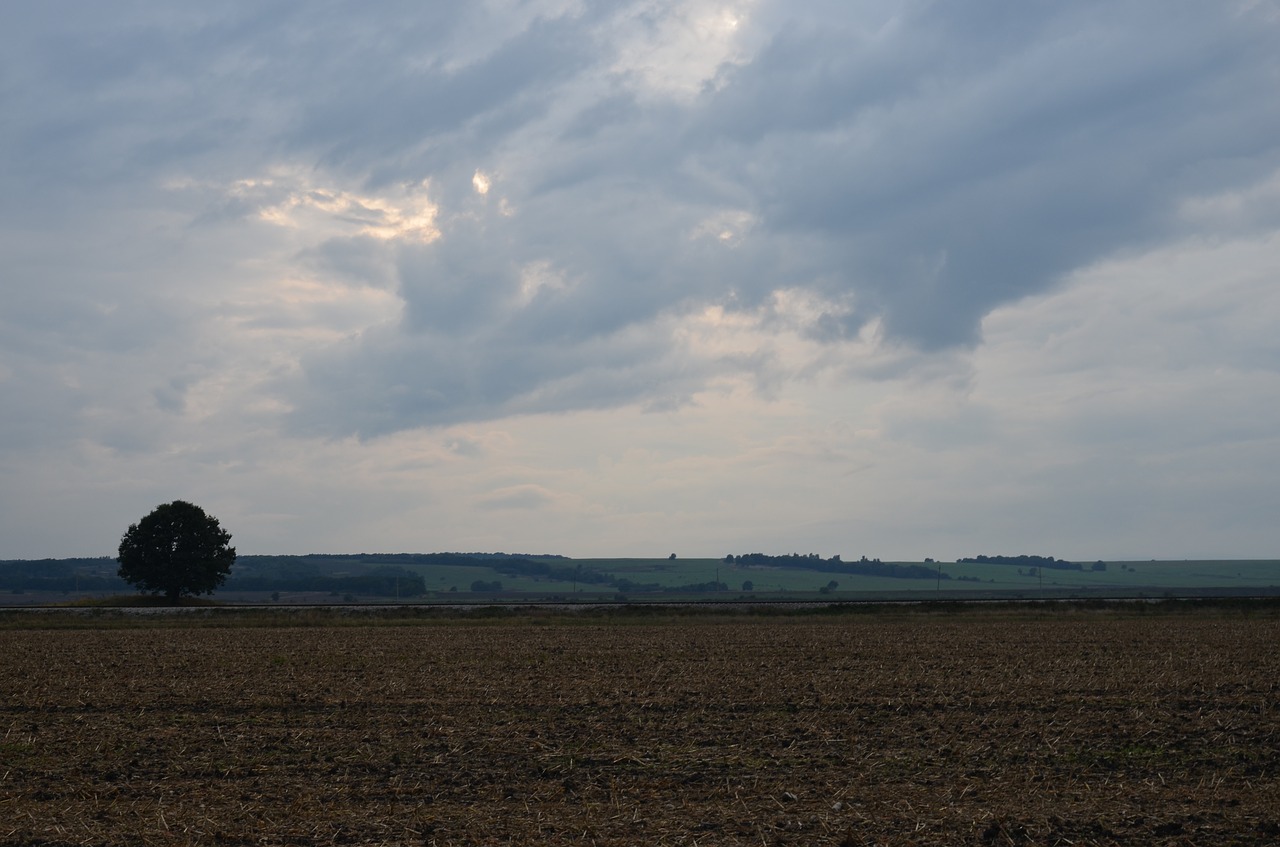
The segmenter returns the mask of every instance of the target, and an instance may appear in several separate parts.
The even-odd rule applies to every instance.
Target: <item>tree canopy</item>
[[[124,533],[118,550],[119,576],[141,590],[164,595],[169,602],[176,603],[181,596],[212,593],[226,578],[236,558],[236,550],[229,545],[231,534],[222,529],[218,520],[196,505],[180,500],[158,506]]]

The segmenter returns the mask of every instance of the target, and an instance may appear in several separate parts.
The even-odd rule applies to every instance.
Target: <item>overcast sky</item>
[[[7,5],[0,15],[0,559],[113,554],[125,529],[163,501],[190,499],[221,519],[241,553],[493,550],[591,556],[712,556],[753,551],[910,559],[1025,553],[1075,558],[1280,558],[1280,3],[1275,0],[973,0],[382,2],[51,2]]]

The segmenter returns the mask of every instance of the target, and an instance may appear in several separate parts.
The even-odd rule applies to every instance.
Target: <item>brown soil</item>
[[[95,630],[0,631],[0,845],[309,844],[889,845],[1256,844],[1280,842],[1280,623],[1271,617],[1083,614],[1035,616],[791,618],[617,625],[534,621],[311,628],[131,627]]]

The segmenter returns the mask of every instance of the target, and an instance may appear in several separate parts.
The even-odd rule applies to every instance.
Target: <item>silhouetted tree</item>
[[[219,521],[197,506],[181,500],[159,506],[124,533],[118,549],[119,577],[141,590],[165,595],[168,602],[175,603],[184,595],[211,594],[226,578],[236,558],[236,550],[228,544],[232,535],[221,528]]]

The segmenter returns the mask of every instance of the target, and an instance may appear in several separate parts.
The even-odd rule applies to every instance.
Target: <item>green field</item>
[[[1092,562],[1081,563],[1082,569],[1039,568],[1006,563],[886,562],[884,567],[925,574],[925,578],[840,573],[821,569],[822,560],[787,559],[787,565],[728,563],[720,559],[509,557],[468,558],[460,555],[447,562],[426,561],[430,556],[364,554],[359,557],[251,557],[250,572],[281,578],[309,567],[311,576],[341,579],[388,567],[394,575],[375,593],[354,588],[317,588],[322,582],[296,579],[291,588],[236,588],[234,579],[214,596],[218,601],[260,603],[397,602],[431,603],[500,602],[731,600],[1028,599],[1078,597],[1139,597],[1280,594],[1280,560],[1109,561],[1102,570],[1094,570]],[[114,563],[102,558],[74,568],[79,581],[67,578],[59,590],[12,583],[0,590],[0,605],[44,604],[129,593],[122,585],[84,589],[89,574],[111,574]],[[537,575],[512,571],[545,566],[554,572]],[[471,590],[477,581],[489,584],[484,591]],[[404,588],[422,578],[421,588]]]
[[[1092,563],[1083,563],[1084,570],[1034,569],[1001,564],[896,562],[891,564],[941,568],[942,579],[914,579],[834,573],[824,571],[729,564],[717,559],[567,559],[585,572],[603,572],[641,585],[658,584],[663,591],[626,590],[628,600],[661,599],[683,586],[716,583],[727,585],[727,590],[698,592],[684,591],[680,593],[732,599],[752,595],[762,600],[816,595],[833,580],[839,586],[820,595],[832,599],[855,599],[864,595],[977,596],[988,594],[1030,597],[1081,594],[1159,595],[1166,592],[1261,593],[1280,592],[1280,560],[1112,561],[1103,572],[1090,570]],[[614,585],[566,582],[505,575],[488,568],[444,568],[425,566],[416,569],[434,592],[455,584],[463,593],[473,580],[502,581],[504,594],[568,594],[592,598],[611,597],[619,592]]]
[[[1045,569],[1042,574],[1034,576],[1018,576],[1018,568],[1002,565],[948,563],[943,565],[943,571],[953,576],[977,576],[981,581],[992,580],[1006,588],[1038,588],[1042,581],[1045,586],[1116,588],[1150,586],[1177,588],[1263,588],[1280,586],[1280,560],[1220,560],[1152,561],[1108,561],[1106,571],[1096,572],[1088,570],[1074,571]]]

